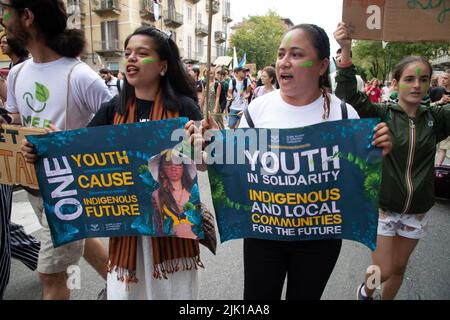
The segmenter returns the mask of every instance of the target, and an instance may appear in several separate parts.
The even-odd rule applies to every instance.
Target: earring
[[[163,77],[165,74],[166,73],[162,72],[159,74]]]

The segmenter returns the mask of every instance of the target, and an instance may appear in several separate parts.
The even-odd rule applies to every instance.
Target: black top
[[[196,86],[196,92],[202,92],[202,89],[204,85],[204,82],[201,80],[197,80],[196,82],[195,80]]]
[[[116,97],[105,103],[104,103],[95,115],[88,125],[88,127],[100,126],[105,125],[110,125],[114,123],[114,119],[116,102]],[[180,117],[186,117],[190,120],[202,120],[203,117],[199,107],[192,99],[186,96],[179,97],[181,106]],[[153,101],[149,101],[138,99],[136,99],[137,115],[137,122],[145,122],[149,121],[149,120],[153,105]]]
[[[437,87],[431,91],[430,96],[431,102],[435,102],[440,100],[441,99],[443,95],[450,95],[450,92],[446,91],[445,88],[441,87]]]
[[[10,62],[9,69],[10,69],[15,66],[19,64],[24,62],[24,61],[28,60],[28,57],[20,57],[18,61],[16,61],[18,62],[14,64],[13,62]]]

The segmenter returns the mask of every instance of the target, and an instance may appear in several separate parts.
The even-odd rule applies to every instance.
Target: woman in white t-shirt
[[[286,33],[279,47],[276,72],[280,88],[252,101],[248,108],[252,121],[242,116],[239,128],[253,127],[260,128],[292,128],[308,126],[326,121],[342,120],[341,101],[333,95],[328,94],[326,89],[329,85],[329,63],[330,49],[328,37],[322,28],[311,24],[303,24],[294,27]],[[298,241],[281,241],[252,239],[246,238],[244,242],[244,300],[263,299],[280,299],[286,274],[288,277],[286,295],[286,299],[320,299],[339,255],[342,240]],[[375,129],[374,145],[383,148],[383,154],[388,153],[392,147],[387,126],[380,123]],[[211,118],[202,122],[202,131],[216,127]],[[350,105],[346,105],[349,119],[359,118],[357,113]],[[187,135],[193,135],[195,125],[191,121],[185,127]],[[195,134],[194,140],[202,138]],[[271,270],[268,277],[267,270]],[[253,122],[254,126],[248,126]]]

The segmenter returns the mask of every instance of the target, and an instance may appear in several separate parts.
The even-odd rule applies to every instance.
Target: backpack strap
[[[13,84],[13,88],[12,88],[15,95],[15,93],[16,85],[19,74],[22,69],[25,65],[25,63],[28,61],[24,61],[24,62],[19,65],[21,66],[19,66],[15,76]]]
[[[67,126],[68,110],[70,101],[69,98],[71,91],[71,83],[70,79],[74,69],[76,66],[82,63],[81,61],[77,61],[71,68],[68,74],[67,83],[67,97],[66,101],[65,118],[65,126],[64,130],[67,130]]]
[[[119,94],[121,92],[121,88],[120,83],[121,82],[120,79],[117,79],[116,84],[118,92]]]
[[[343,100],[341,100],[341,105],[340,103],[342,118],[342,120],[344,120],[348,119],[348,112],[346,102]]]
[[[244,115],[248,124],[250,128],[255,128],[255,126],[248,109],[248,104],[244,109]]]

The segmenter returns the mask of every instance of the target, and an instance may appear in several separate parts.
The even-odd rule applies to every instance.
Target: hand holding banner
[[[212,143],[205,150],[211,157],[235,160],[212,164],[208,168],[214,205],[221,241],[242,238],[252,238],[290,241],[332,239],[349,239],[361,242],[374,251],[376,244],[378,214],[378,195],[381,171],[381,150],[371,146],[373,130],[378,121],[374,119],[364,119],[327,122],[303,128],[274,130],[258,129],[249,129],[217,132]]]
[[[159,121],[89,128],[51,133],[44,136],[28,136],[29,141],[35,145],[39,158],[36,167],[45,209],[55,247],[80,239],[91,237],[108,237],[138,235],[159,236],[173,236],[192,239],[203,238],[199,192],[195,166],[190,159],[173,149],[184,136],[183,126],[188,120],[184,118]]]

